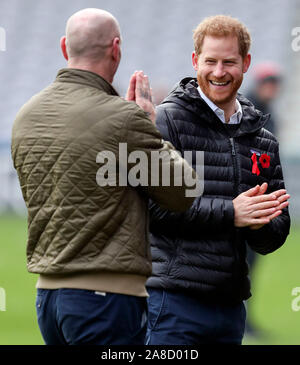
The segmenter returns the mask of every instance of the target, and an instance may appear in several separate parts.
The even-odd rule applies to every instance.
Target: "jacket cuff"
[[[226,200],[224,199],[224,219],[226,224],[234,224],[234,208],[232,200]]]

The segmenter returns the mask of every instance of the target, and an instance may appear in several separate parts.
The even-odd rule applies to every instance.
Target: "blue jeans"
[[[244,333],[246,314],[245,306],[243,302],[233,305],[213,303],[207,303],[197,298],[197,294],[191,294],[148,288],[148,292],[150,296],[148,299],[148,324],[145,345],[194,345],[212,343],[237,344],[241,344]]]
[[[45,342],[48,345],[140,345],[144,344],[146,328],[146,298],[119,294],[107,293],[103,295],[93,291],[78,289],[58,289],[54,290],[42,289],[38,289],[36,303],[36,307],[39,327]]]

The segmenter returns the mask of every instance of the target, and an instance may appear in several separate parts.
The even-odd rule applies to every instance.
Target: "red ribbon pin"
[[[257,157],[256,153],[253,153],[251,157],[252,163],[253,161],[252,172],[253,174],[260,175],[260,171],[258,167],[257,161]]]

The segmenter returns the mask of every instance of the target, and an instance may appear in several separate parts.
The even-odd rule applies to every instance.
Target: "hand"
[[[276,207],[276,211],[272,214],[267,217],[265,217],[269,219],[269,222],[273,219],[277,217],[282,213],[282,209],[286,208],[289,204],[289,202],[287,201],[290,197],[290,195],[289,194],[285,194],[286,192],[286,190],[282,189],[283,190],[279,190],[272,193],[277,196],[277,200],[280,204]],[[263,224],[253,224],[255,225],[250,225],[249,228],[253,230],[257,230],[263,227],[265,225]]]
[[[147,76],[141,71],[136,71],[132,76],[130,80],[129,86],[127,91],[126,100],[129,101],[135,101],[137,105],[139,105],[145,112],[150,119],[155,124],[156,115],[155,110],[154,104],[152,102],[152,93],[149,85],[149,81]]]
[[[257,194],[256,195],[256,196],[261,195],[263,195],[267,190],[268,185],[267,183],[263,183],[260,187],[260,189],[259,189]],[[250,229],[255,230],[262,228],[265,225],[263,224],[254,224],[249,226]]]
[[[125,99],[128,101],[134,101],[134,103],[136,99],[135,98],[136,79],[136,75],[137,71],[131,76]]]
[[[241,194],[233,200],[234,210],[235,214],[234,223],[235,227],[244,227],[248,226],[253,229],[257,229],[268,223],[273,219],[282,213],[282,209],[288,205],[287,198],[288,200],[290,196],[286,194],[286,190],[282,189],[269,194],[264,194],[267,189],[267,184],[265,183],[261,186],[257,185],[257,186]]]

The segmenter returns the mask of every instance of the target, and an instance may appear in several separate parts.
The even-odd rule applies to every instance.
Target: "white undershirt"
[[[224,124],[239,124],[241,122],[242,116],[242,109],[241,105],[237,99],[236,100],[236,111],[230,118],[229,122],[227,123],[226,123],[225,119],[225,115],[224,111],[213,103],[202,91],[198,85],[197,91],[198,90],[201,97],[207,104],[217,116]]]

